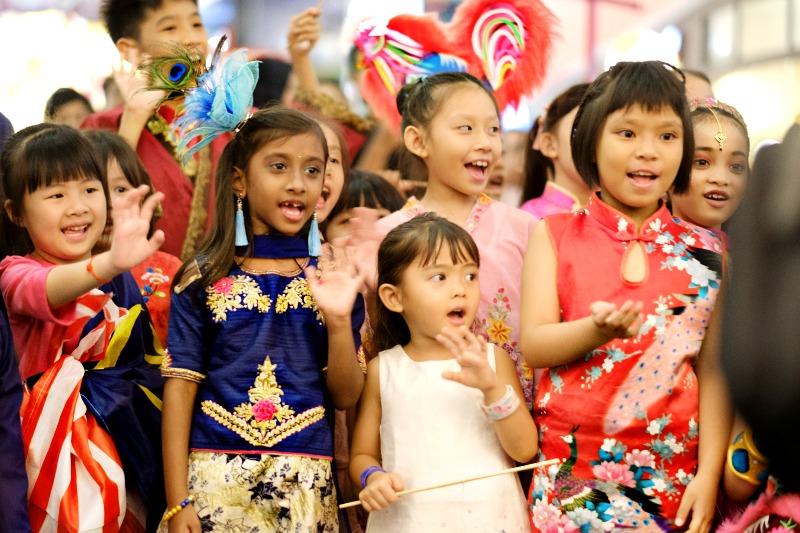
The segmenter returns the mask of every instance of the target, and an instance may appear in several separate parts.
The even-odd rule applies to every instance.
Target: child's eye
[[[63,198],[63,194],[59,193],[55,193],[49,196],[48,197],[48,198],[59,199]]]
[[[117,194],[125,194],[129,190],[127,187],[123,186],[118,186],[114,188],[112,192],[116,193]]]
[[[748,170],[748,165],[741,163],[735,163],[730,166],[733,171],[738,173],[745,172]]]
[[[490,132],[493,133],[500,133],[500,127],[498,126],[493,126],[491,127],[490,128]]]
[[[710,165],[710,163],[707,159],[703,158],[695,158],[693,162],[694,166],[701,167],[705,167]]]
[[[665,133],[661,136],[663,140],[668,140],[666,141],[677,139],[677,135],[676,135],[673,133]]]
[[[161,30],[167,32],[175,31],[177,28],[177,26],[171,25],[166,27],[165,27]]]
[[[313,175],[319,174],[321,173],[321,169],[319,167],[315,166],[311,166],[306,169],[306,172]]]
[[[465,278],[468,281],[473,281],[477,280],[477,276],[478,277],[477,273],[470,273],[466,275]]]
[[[98,191],[98,188],[94,187],[87,187],[84,191],[88,194],[92,194]]]
[[[462,131],[472,131],[472,127],[469,125],[463,125],[458,127],[458,129]]]
[[[287,168],[285,164],[281,162],[277,162],[270,164],[270,167],[277,170],[284,170]]]
[[[622,130],[618,132],[619,135],[625,138],[632,138],[634,137],[634,133],[630,130]]]
[[[329,157],[328,162],[332,164],[340,164],[340,160],[334,157]]]
[[[431,277],[431,280],[436,281],[444,281],[445,279],[445,278],[444,274],[436,274]]]

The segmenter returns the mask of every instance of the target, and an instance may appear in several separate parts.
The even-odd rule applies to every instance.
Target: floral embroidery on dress
[[[249,402],[241,404],[234,409],[234,414],[215,402],[208,400],[201,402],[201,408],[203,412],[253,445],[271,447],[277,444],[291,435],[300,431],[324,418],[325,410],[322,406],[314,407],[296,415],[294,409],[280,400],[284,392],[278,383],[274,372],[276,368],[268,355],[263,364],[259,366],[259,373],[253,386],[248,390]]]
[[[501,287],[497,290],[488,308],[489,320],[481,319],[481,325],[490,342],[505,350],[515,364],[518,376],[523,387],[526,402],[529,408],[532,406],[533,383],[534,375],[533,369],[525,362],[517,341],[511,341],[511,334],[514,329],[506,324],[510,317],[511,309],[509,299],[505,294],[505,288]]]
[[[257,282],[248,276],[242,275],[226,276],[205,288],[208,308],[212,311],[214,322],[226,321],[228,312],[238,309],[246,308],[251,310],[255,308],[261,313],[268,312],[272,303],[269,295],[264,295]]]
[[[158,289],[160,284],[165,284],[170,281],[170,277],[164,274],[161,268],[153,267],[147,267],[145,273],[139,278],[145,282],[145,284],[141,290],[144,302],[147,303],[152,295],[159,298],[164,298],[168,295],[162,291]]]
[[[314,311],[317,319],[320,323],[324,324],[324,317],[316,302],[313,298],[306,279],[304,278],[294,278],[286,287],[281,295],[278,296],[275,305],[276,313],[285,313],[289,308],[296,309],[300,307]]]

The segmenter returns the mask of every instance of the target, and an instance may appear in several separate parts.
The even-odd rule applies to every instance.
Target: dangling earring
[[[237,207],[235,215],[235,246],[239,247],[248,246],[249,243],[247,237],[244,220],[243,207],[241,196],[237,196]]]
[[[310,226],[308,236],[308,243],[309,255],[315,257],[319,257],[321,253],[321,241],[317,219],[317,212],[315,209]]]

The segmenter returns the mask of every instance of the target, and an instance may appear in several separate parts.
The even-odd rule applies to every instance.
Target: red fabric
[[[191,201],[194,189],[192,183],[183,173],[180,167],[173,157],[146,128],[142,132],[136,151],[144,164],[155,190],[165,194],[163,214],[156,227],[163,230],[166,238],[161,250],[165,252],[180,257],[190,214]],[[90,115],[83,124],[83,129],[102,129],[118,131],[123,110],[123,105],[113,109]],[[213,176],[216,171],[216,163],[229,139],[229,135],[222,135],[211,142],[212,158],[212,178],[210,187],[208,208],[209,216],[206,225],[207,230],[210,226],[211,216],[213,212],[214,194]]]
[[[593,196],[586,208],[576,213],[544,217],[557,255],[557,288],[562,321],[569,322],[589,316],[591,302],[606,301],[621,305],[627,300],[642,301],[645,321],[636,338],[614,340],[565,365],[546,369],[539,384],[533,413],[541,432],[540,451],[544,458],[574,459],[555,469],[537,471],[534,476],[532,519],[535,531],[546,531],[568,516],[565,507],[582,488],[603,491],[614,508],[583,509],[618,527],[649,527],[642,531],[661,531],[664,519],[673,521],[687,483],[691,480],[697,465],[699,398],[694,366],[720,284],[722,259],[717,250],[707,248],[696,230],[671,217],[663,205],[637,232],[634,222]],[[646,273],[642,282],[632,282],[622,278],[626,255],[639,244],[645,249]]]
[[[178,258],[158,250],[149,259],[131,269],[131,273],[140,289],[162,347],[166,345],[168,326],[168,320],[170,308],[170,288],[174,280],[175,274],[182,264]]]

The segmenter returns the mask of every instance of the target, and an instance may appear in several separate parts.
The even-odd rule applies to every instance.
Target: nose
[[[709,183],[716,184],[722,186],[727,185],[731,182],[728,172],[724,170],[717,170],[710,175],[708,179]]]
[[[466,283],[464,279],[458,276],[454,276],[450,278],[451,280],[451,293],[452,297],[462,297],[466,295]]]
[[[305,176],[304,172],[302,168],[298,168],[291,173],[291,178],[287,185],[287,190],[298,193],[306,192],[306,185]]]
[[[205,53],[207,38],[207,34],[203,26],[195,27],[193,23],[189,22],[185,22],[181,27],[177,40],[183,45],[187,47],[196,49],[202,53]]]
[[[66,211],[66,215],[73,216],[81,215],[89,211],[89,204],[86,195],[78,193],[68,195],[69,200],[70,200]]]
[[[656,139],[649,135],[643,135],[638,138],[639,141],[637,145],[636,156],[643,159],[652,159],[657,157]]]

